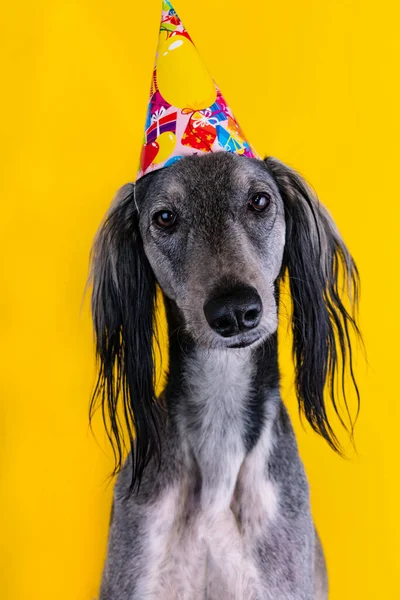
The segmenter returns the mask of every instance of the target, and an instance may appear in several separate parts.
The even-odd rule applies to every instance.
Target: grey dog
[[[348,366],[353,378],[350,330],[357,327],[353,313],[346,308],[344,293],[356,304],[358,291],[358,271],[331,217],[298,174],[275,159],[257,160],[224,152],[187,157],[121,188],[99,232],[93,248],[93,314],[100,373],[91,408],[101,405],[107,432],[115,450],[117,474],[107,553],[100,594],[101,600],[313,600],[327,599],[327,576],[322,548],[311,517],[308,484],[289,417],[280,396],[277,342],[279,291],[284,277],[290,287],[296,391],[301,409],[315,431],[321,434],[334,449],[340,449],[327,415],[327,400],[337,407],[337,390]],[[154,310],[160,291],[165,305],[169,337],[169,362],[167,386],[160,398],[155,398],[154,347]],[[130,452],[124,463],[125,445]]]

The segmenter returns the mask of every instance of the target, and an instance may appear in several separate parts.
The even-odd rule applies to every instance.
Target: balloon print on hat
[[[159,164],[167,160],[172,153],[175,147],[176,141],[176,135],[172,132],[164,132],[159,134],[157,138],[155,143],[158,144],[159,150],[154,160],[153,158],[153,164]]]
[[[145,172],[148,168],[154,161],[157,155],[159,150],[159,146],[157,142],[153,141],[143,145],[140,160],[140,166],[142,171]]]
[[[215,85],[191,40],[180,33],[173,33],[169,38],[166,32],[160,38],[158,51],[157,70],[157,82],[160,93],[170,104],[182,109],[189,107],[195,110],[203,109],[213,104],[216,98],[216,90]]]

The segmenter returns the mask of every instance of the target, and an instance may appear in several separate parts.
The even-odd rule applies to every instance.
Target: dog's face
[[[136,199],[139,211],[139,224],[144,250],[159,284],[165,295],[174,301],[179,309],[186,329],[197,343],[209,347],[240,347],[260,342],[277,329],[277,308],[274,290],[274,284],[280,272],[285,241],[285,219],[283,202],[275,182],[262,161],[220,152],[208,155],[184,158],[169,168],[155,172],[149,183],[139,181],[136,187]]]

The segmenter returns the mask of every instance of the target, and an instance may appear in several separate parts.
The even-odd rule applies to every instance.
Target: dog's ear
[[[132,450],[132,489],[139,485],[144,468],[150,459],[160,451],[158,409],[155,401],[153,348],[152,344],[154,322],[153,315],[156,297],[156,282],[150,265],[145,255],[140,233],[136,194],[138,186],[128,184],[121,189],[114,201],[107,216],[96,237],[91,256],[92,267],[91,276],[93,286],[92,299],[92,312],[96,343],[96,351],[99,367],[97,384],[93,395],[90,412],[91,416],[100,404],[108,437],[114,450],[115,462],[115,474],[121,469],[125,455],[125,450]],[[127,436],[129,445],[124,441]]]
[[[324,437],[331,447],[340,452],[341,448],[328,417],[325,395],[329,397],[342,424],[353,433],[353,423],[346,400],[345,375],[349,371],[359,404],[359,394],[353,371],[351,328],[359,336],[359,331],[355,318],[359,288],[359,280],[357,268],[331,217],[299,175],[275,159],[268,158],[264,161],[279,189],[284,204],[286,227],[286,238],[281,278],[288,277],[292,301],[293,354],[296,372],[295,384],[299,403],[313,429]],[[342,394],[350,425],[346,425],[339,411],[338,390]],[[350,301],[347,305],[345,295]]]

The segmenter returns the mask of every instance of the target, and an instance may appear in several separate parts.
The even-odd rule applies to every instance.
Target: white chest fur
[[[242,429],[245,421],[245,404],[251,390],[252,370],[250,362],[251,356],[247,349],[236,352],[218,351],[211,352],[199,351],[187,362],[185,376],[187,382],[187,393],[181,426],[182,435],[185,442],[189,462],[194,459],[201,474],[201,498],[200,502],[202,510],[218,513],[229,508],[239,470],[245,455]]]

